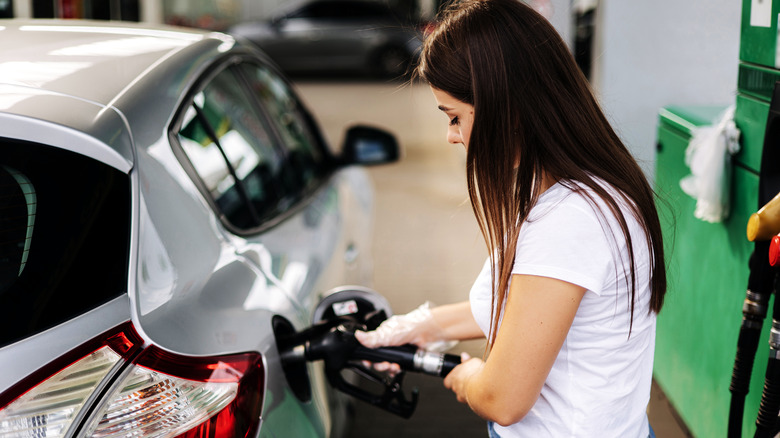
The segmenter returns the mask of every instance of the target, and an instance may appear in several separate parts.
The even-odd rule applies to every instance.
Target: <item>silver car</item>
[[[149,437],[337,436],[345,432],[346,398],[328,390],[320,362],[283,370],[276,339],[310,326],[318,303],[341,285],[371,286],[372,190],[366,172],[359,165],[394,161],[399,153],[392,135],[369,127],[352,127],[339,154],[333,154],[289,83],[261,53],[222,34],[177,29],[67,21],[0,21],[0,49],[0,409],[0,437],[144,436]]]
[[[276,62],[286,72],[290,74],[336,72],[359,72],[387,78],[401,77],[410,71],[410,67],[417,59],[422,43],[422,33],[413,22],[398,15],[384,3],[368,0],[310,0],[293,4],[268,21],[252,21],[238,24],[229,29],[229,33],[246,38],[256,44]]]

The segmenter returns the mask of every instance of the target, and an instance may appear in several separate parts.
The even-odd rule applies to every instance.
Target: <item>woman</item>
[[[655,333],[655,315],[661,308],[666,288],[662,239],[653,193],[639,166],[610,126],[563,41],[544,18],[518,0],[464,0],[448,11],[434,32],[426,39],[417,73],[431,87],[439,108],[449,117],[448,141],[466,147],[468,187],[471,203],[491,255],[471,290],[469,301],[430,309],[422,306],[410,314],[393,317],[373,332],[358,332],[359,340],[370,347],[487,337],[486,360],[466,356],[443,383],[474,411],[488,421],[491,437],[648,437],[651,433],[645,413],[650,393]]]

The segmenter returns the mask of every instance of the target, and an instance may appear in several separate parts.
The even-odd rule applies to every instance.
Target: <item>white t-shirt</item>
[[[602,200],[591,189],[587,189],[605,215],[600,214],[588,199],[557,182],[542,194],[520,230],[513,273],[549,277],[573,283],[587,289],[567,336],[535,405],[523,420],[508,427],[494,426],[501,437],[551,437],[646,438],[649,433],[646,410],[650,394],[655,337],[655,313],[648,313],[650,296],[649,266],[650,258],[643,230],[625,205],[622,210],[632,236],[637,278],[636,301],[631,332],[629,338],[630,300],[627,243],[616,220]],[[487,260],[469,295],[475,319],[487,337],[490,325],[492,287],[490,265]],[[621,203],[613,188],[610,193]]]

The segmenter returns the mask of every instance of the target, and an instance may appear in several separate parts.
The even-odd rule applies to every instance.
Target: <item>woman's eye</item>
[[[455,117],[450,120],[450,126],[459,125],[459,118],[457,117]]]

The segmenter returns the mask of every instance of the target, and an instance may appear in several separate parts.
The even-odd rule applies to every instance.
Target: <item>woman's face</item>
[[[462,144],[467,149],[474,119],[474,107],[455,98],[449,94],[436,88],[431,87],[432,92],[440,110],[446,114],[449,120],[449,124],[447,132],[447,141],[452,144]]]

